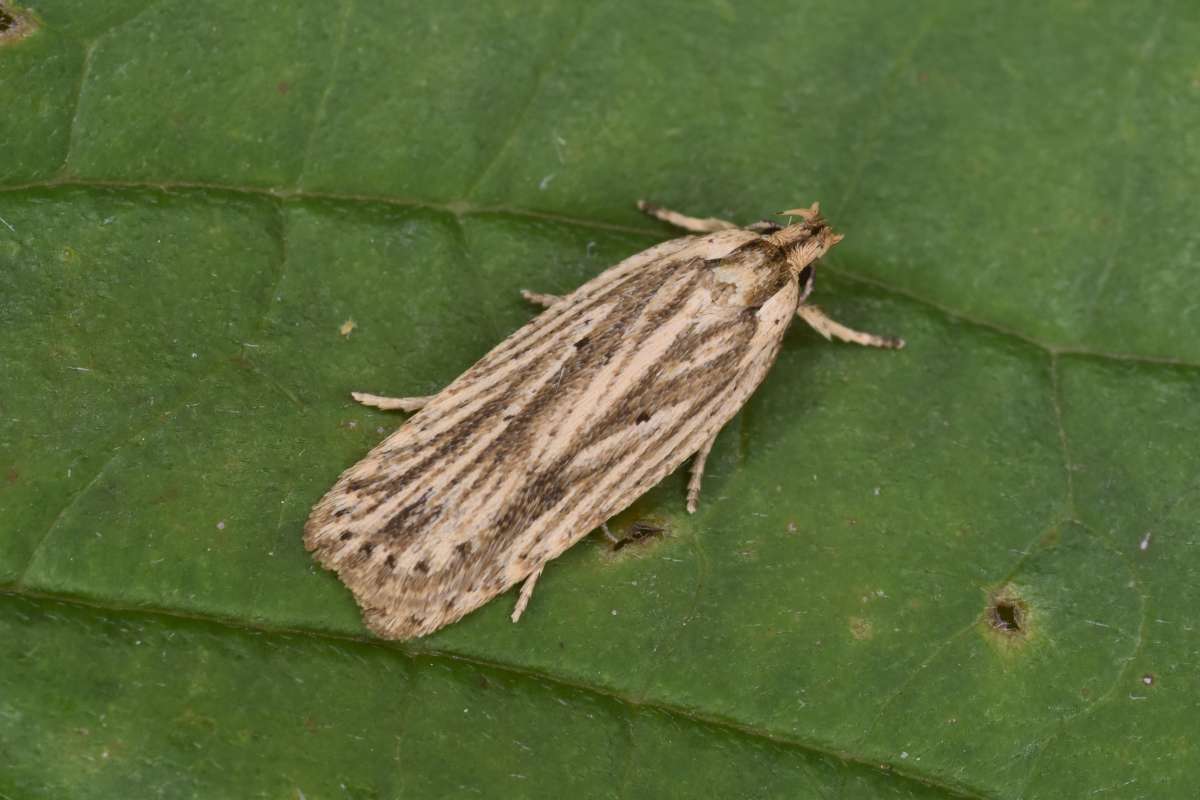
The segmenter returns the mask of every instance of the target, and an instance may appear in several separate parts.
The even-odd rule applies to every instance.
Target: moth
[[[546,308],[433,397],[391,397],[353,392],[355,400],[375,408],[418,412],[347,471],[313,509],[303,532],[306,548],[351,589],[372,632],[389,639],[419,638],[453,622],[521,582],[512,620],[519,619],[546,564],[618,513],[692,456],[685,508],[695,512],[706,460],[720,431],[761,383],[775,359],[792,319],[798,316],[825,338],[898,349],[904,341],[855,331],[836,322],[806,301],[813,288],[815,262],[840,240],[821,217],[818,206],[781,212],[795,221],[785,227],[766,220],[743,227],[718,219],[697,219],[639,201],[642,211],[694,234],[661,243],[620,262],[563,297],[523,291],[524,298]]]

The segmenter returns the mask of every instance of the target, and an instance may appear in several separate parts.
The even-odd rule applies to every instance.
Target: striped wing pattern
[[[628,505],[680,465],[733,416],[769,370],[798,302],[798,287],[778,250],[751,231],[730,230],[670,241],[632,257],[580,287],[502,342],[347,472],[314,509],[305,531],[305,543],[322,565],[337,571],[363,608],[366,623],[381,636],[401,639],[424,635],[458,619],[521,580]]]

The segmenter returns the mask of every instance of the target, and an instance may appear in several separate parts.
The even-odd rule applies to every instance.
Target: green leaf
[[[22,35],[0,40],[0,607],[0,796],[297,797],[570,796],[948,797],[1187,796],[1200,779],[1195,730],[1200,601],[1200,343],[1198,186],[1200,182],[1200,14],[1191,4],[779,3],[426,4],[39,0]],[[434,393],[532,315],[517,290],[564,291],[672,233],[632,209],[639,196],[700,215],[750,220],[817,199],[845,239],[818,270],[818,302],[844,323],[908,339],[898,354],[829,343],[795,325],[769,378],[717,441],[697,515],[683,514],[683,479],[673,475],[613,523],[620,533],[649,518],[666,530],[617,550],[590,536],[549,567],[521,624],[510,625],[511,595],[425,640],[397,646],[368,636],[348,591],[304,553],[300,532],[311,503],[401,419],[353,404],[348,392]]]

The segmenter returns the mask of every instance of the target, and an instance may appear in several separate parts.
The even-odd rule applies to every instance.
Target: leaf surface
[[[943,797],[1184,796],[1200,779],[1195,739],[1199,608],[1200,240],[1194,187],[1200,183],[1200,15],[1190,5],[776,4],[424,4],[40,0],[30,34],[0,43],[0,635],[5,643],[0,683],[0,795],[262,797],[582,796]],[[901,353],[859,350],[793,327],[770,378],[717,440],[697,515],[683,514],[683,476],[674,475],[613,522],[619,534],[648,519],[667,529],[617,550],[589,536],[547,569],[521,625],[509,625],[510,595],[427,640],[396,646],[367,636],[348,591],[304,553],[300,532],[310,504],[401,419],[352,404],[347,393],[432,394],[532,315],[517,291],[563,292],[672,233],[634,212],[636,198],[744,222],[816,200],[846,238],[818,270],[817,302],[847,325],[906,337]]]

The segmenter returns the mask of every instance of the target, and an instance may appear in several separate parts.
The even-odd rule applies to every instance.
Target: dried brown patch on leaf
[[[41,26],[32,11],[9,4],[0,1],[0,46],[10,45],[28,36]]]

